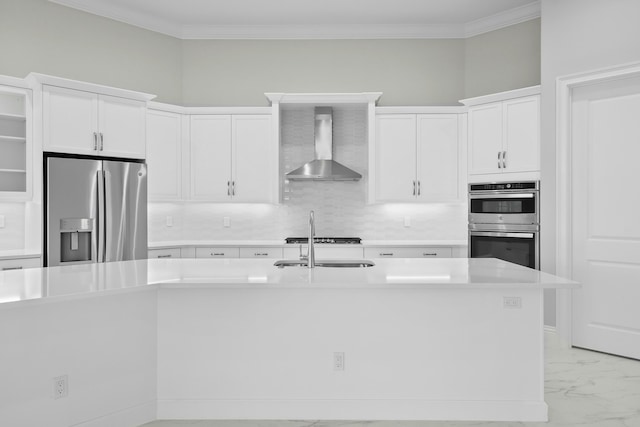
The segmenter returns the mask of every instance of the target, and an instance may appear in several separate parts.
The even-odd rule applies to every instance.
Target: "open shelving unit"
[[[28,145],[30,136],[29,97],[29,92],[24,89],[0,85],[0,198],[16,198],[25,197],[28,192]]]

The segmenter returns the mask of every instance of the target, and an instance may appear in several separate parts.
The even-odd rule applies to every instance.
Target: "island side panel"
[[[290,289],[240,285],[236,288],[158,289],[158,417],[162,419],[429,419],[543,421],[547,419],[547,407],[544,401],[542,291],[538,289],[403,289],[386,288],[370,289]],[[334,371],[333,358],[335,351],[345,355],[344,371]],[[504,297],[520,298],[521,308],[504,308]]]
[[[156,419],[156,289],[149,289],[109,295],[103,294],[91,297],[65,298],[6,305],[0,308],[0,379],[0,425],[15,427],[45,426],[50,427],[96,427],[103,426],[134,427]],[[54,399],[54,378],[67,375],[68,396]]]

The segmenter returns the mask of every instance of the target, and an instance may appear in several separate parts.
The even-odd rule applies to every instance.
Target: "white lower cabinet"
[[[41,267],[41,259],[38,257],[34,258],[24,258],[6,259],[0,260],[0,271],[20,270],[30,268],[36,268]]]
[[[210,247],[208,248],[196,248],[196,258],[240,258],[240,248],[236,247]]]
[[[452,247],[366,247],[364,250],[365,258],[448,258],[452,257]]]
[[[181,248],[174,248],[152,249],[148,251],[148,259],[157,258],[182,258],[181,252]]]

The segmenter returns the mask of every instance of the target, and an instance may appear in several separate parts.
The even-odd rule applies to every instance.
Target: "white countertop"
[[[575,288],[579,286],[576,282],[495,259],[444,258],[440,259],[375,259],[376,266],[367,268],[331,268],[319,267],[311,270],[303,267],[277,268],[273,266],[274,260],[224,259],[156,259],[42,268],[0,272],[0,308],[10,307],[22,303],[53,301],[61,299],[106,295],[110,293],[170,287],[227,288],[245,287],[259,289],[282,288],[307,289],[355,289],[427,289],[564,288]]]
[[[225,247],[223,246],[243,247],[250,246],[250,247],[273,246],[281,247],[294,246],[294,244],[287,244],[284,240],[213,240],[207,241],[201,240],[150,242],[148,245],[149,249],[157,249],[175,247]],[[458,246],[467,246],[467,240],[362,240],[361,246]],[[351,246],[359,246],[357,245],[338,245],[332,244],[329,246],[336,246],[340,247]]]

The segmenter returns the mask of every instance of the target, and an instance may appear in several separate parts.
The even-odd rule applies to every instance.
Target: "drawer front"
[[[164,249],[152,249],[148,251],[148,259],[159,258],[181,258],[181,252],[180,248],[166,248]]]
[[[369,247],[365,249],[365,258],[449,258],[452,256],[452,252],[451,248],[443,247]]]
[[[37,268],[41,267],[41,262],[40,258],[22,258],[20,259],[10,259],[0,260],[0,271],[4,271],[17,270],[31,268]]]
[[[243,247],[239,249],[240,254],[240,258],[274,258],[281,259],[283,256],[283,249],[281,248],[250,247]]]
[[[315,245],[315,259],[363,259],[364,252],[362,247],[326,246]],[[307,245],[295,245],[292,247],[288,247],[284,248],[284,259],[298,259],[301,255],[306,256],[308,252]]]
[[[239,252],[239,248],[227,247],[215,247],[211,248],[196,248],[196,258],[239,258],[240,254]]]

